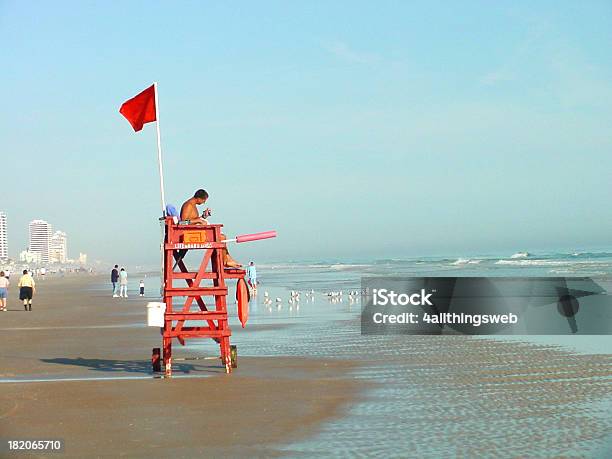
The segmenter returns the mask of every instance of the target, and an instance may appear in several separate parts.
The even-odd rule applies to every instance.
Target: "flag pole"
[[[157,82],[153,82],[155,102],[156,120],[157,141],[158,157],[158,164],[160,180],[161,203],[162,207],[162,218],[166,217],[164,185],[163,173],[162,154],[161,144],[159,111],[158,94]],[[165,231],[163,229],[160,247],[161,258],[160,263],[161,267],[160,276],[160,295],[163,295],[165,286],[164,273],[165,266],[164,247],[164,235]]]
[[[162,208],[162,216],[165,216],[165,200],[164,183],[161,145],[160,126],[158,95],[157,82],[154,82],[155,107],[156,113],[157,142],[158,156],[158,164],[160,179],[161,202]]]

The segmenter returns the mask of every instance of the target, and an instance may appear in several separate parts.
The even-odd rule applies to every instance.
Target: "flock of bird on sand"
[[[290,310],[294,307],[299,310],[301,298],[303,293],[306,302],[310,301],[314,302],[315,298],[315,294],[314,290],[304,292],[291,290],[289,299],[287,300]],[[349,304],[354,303],[359,295],[359,291],[348,291],[346,297],[341,289],[340,291],[333,291],[322,294],[332,303],[337,303],[342,302],[344,298],[348,298]],[[268,306],[272,305],[273,301],[268,291],[264,291],[264,304]],[[282,309],[283,302],[282,298],[278,297],[274,300],[278,309]]]

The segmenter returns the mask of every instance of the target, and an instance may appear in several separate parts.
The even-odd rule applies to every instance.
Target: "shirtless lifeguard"
[[[208,223],[205,217],[210,216],[210,209],[206,208],[201,217],[199,214],[197,206],[205,203],[209,196],[205,190],[200,189],[195,192],[193,197],[189,199],[182,205],[181,210],[180,217],[182,221],[187,221],[191,224],[198,225],[207,225]],[[230,255],[226,247],[223,256],[225,267],[241,267],[241,264],[234,260]],[[221,233],[221,239],[225,240],[226,236]]]

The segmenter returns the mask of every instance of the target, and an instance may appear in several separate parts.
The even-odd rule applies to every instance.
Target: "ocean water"
[[[337,261],[266,263],[258,265],[260,276],[272,285],[281,285],[298,289],[302,288],[307,289],[323,290],[343,286],[350,289],[359,287],[361,277],[393,275],[400,276],[476,276],[480,277],[565,276],[577,276],[604,277],[612,275],[612,251],[600,252],[569,252],[565,253],[545,252],[536,253],[520,252],[509,254],[462,257],[423,257],[392,259]]]
[[[358,319],[361,309],[359,296],[349,297],[348,292],[360,290],[362,278],[372,276],[445,276],[538,277],[544,276],[559,277],[587,276],[595,278],[606,288],[612,286],[612,251],[595,252],[519,252],[511,254],[476,256],[459,258],[449,257],[424,257],[400,259],[359,260],[344,261],[331,260],[258,263],[259,294],[252,298],[250,305],[250,323],[265,325],[274,324],[297,325],[305,322],[324,320]],[[512,341],[526,341],[534,343],[563,346],[572,351],[588,353],[608,353],[612,347],[612,340],[606,336],[497,336],[490,338]],[[159,275],[146,275],[145,280],[147,288],[147,296],[150,300],[158,298],[161,285]],[[289,303],[290,291],[301,292],[301,302]],[[236,308],[234,292],[230,283],[228,302],[230,308]],[[332,301],[327,297],[328,292],[340,292],[344,293],[341,299]],[[266,304],[264,295],[267,291],[271,304]],[[239,325],[234,315],[232,325]],[[134,291],[138,281],[134,281]]]
[[[608,251],[590,252],[521,252],[491,255],[456,257],[415,257],[376,259],[326,260],[267,262],[257,263],[258,279],[269,287],[282,287],[294,290],[314,290],[318,292],[325,292],[336,289],[359,289],[361,277],[390,275],[423,277],[432,276],[520,277],[526,276],[535,277],[545,276],[556,277],[572,276],[605,277],[612,277],[612,248]],[[127,270],[132,272],[149,270],[148,274],[131,274],[131,281],[134,289],[139,278],[145,278],[148,291],[159,291],[159,275],[150,275],[151,271],[156,272],[160,268],[153,266]]]

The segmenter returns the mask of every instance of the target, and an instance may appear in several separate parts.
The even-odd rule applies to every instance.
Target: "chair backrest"
[[[179,215],[179,214],[175,206],[171,204],[167,204],[166,207],[166,216],[174,217],[178,217]]]

